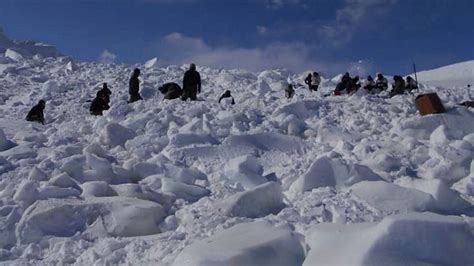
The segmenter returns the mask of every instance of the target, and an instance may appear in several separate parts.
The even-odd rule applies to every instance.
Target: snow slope
[[[469,84],[474,87],[474,60],[470,60],[438,68],[431,70],[422,71],[416,74],[420,83],[427,84],[435,86],[452,87],[454,86],[464,88]],[[414,77],[414,74],[411,75]]]
[[[26,56],[31,57],[37,55],[44,57],[58,57],[62,54],[53,46],[44,43],[32,41],[15,41],[8,38],[5,34],[2,28],[0,26],[0,53],[5,53],[7,50],[6,56],[9,57],[18,58],[18,53],[21,57]]]
[[[421,117],[415,109],[413,96],[403,95],[392,98],[359,92],[350,96],[324,96],[333,90],[335,82],[324,78],[319,92],[311,93],[303,86],[296,85],[296,96],[289,101],[282,90],[287,79],[301,85],[306,74],[293,74],[283,70],[270,70],[254,73],[243,70],[220,70],[198,67],[203,79],[203,91],[196,102],[163,99],[157,89],[165,82],[180,82],[186,66],[161,67],[153,60],[144,65],[128,65],[75,62],[66,57],[25,57],[0,61],[0,264],[155,265],[313,265],[338,262],[362,265],[383,261],[396,265],[402,263],[441,264],[464,265],[472,263],[474,184],[474,111],[456,104],[474,98],[473,89],[423,87],[422,91],[437,91],[447,109],[446,113]],[[104,81],[112,91],[111,108],[103,117],[92,117],[88,112],[90,101]],[[134,67],[142,68],[141,89],[143,101],[127,105],[129,76]],[[26,113],[41,98],[46,100],[46,125],[23,121]],[[231,90],[237,105],[217,104],[217,99],[226,90]],[[398,250],[398,240],[408,246]]]

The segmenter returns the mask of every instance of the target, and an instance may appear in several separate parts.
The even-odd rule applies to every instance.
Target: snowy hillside
[[[419,82],[435,86],[452,87],[456,87],[465,88],[469,84],[474,87],[474,60],[469,61],[463,62],[446,66],[431,70],[422,71],[417,74]]]
[[[288,77],[294,84],[302,84],[306,73],[294,75],[282,70],[272,70],[256,73],[240,70],[217,70],[199,67],[203,81],[203,90],[197,102],[164,101],[156,88],[168,81],[181,82],[185,66],[158,68],[157,64],[127,65],[73,62],[66,58],[20,58],[14,59],[0,58],[0,264],[159,265],[410,265],[418,264],[455,265],[474,265],[474,210],[474,110],[458,106],[460,102],[474,99],[474,89],[458,90],[451,87],[437,91],[448,111],[444,114],[420,116],[415,107],[413,96],[403,95],[390,98],[360,93],[350,96],[322,96],[334,90],[335,82],[324,78],[319,92],[311,94],[304,86],[296,87],[296,96],[290,100],[284,98],[283,86]],[[102,117],[91,116],[87,110],[101,83],[107,81],[112,92],[111,109]],[[128,80],[134,67],[141,68],[141,94],[145,100],[128,105]],[[27,112],[40,99],[46,99],[46,125],[23,121]],[[231,90],[237,105],[217,104],[217,99],[226,90]],[[424,85],[423,91],[434,91],[432,87]]]

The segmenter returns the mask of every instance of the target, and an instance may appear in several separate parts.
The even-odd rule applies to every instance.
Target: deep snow
[[[270,70],[254,73],[243,70],[218,70],[198,67],[203,79],[203,91],[197,102],[165,101],[156,89],[165,82],[181,82],[185,66],[160,67],[155,58],[143,65],[126,65],[77,62],[65,57],[45,57],[18,50],[19,57],[7,50],[0,60],[0,264],[61,264],[96,265],[108,264],[195,265],[326,265],[332,263],[359,265],[395,265],[415,263],[465,265],[473,263],[474,139],[474,111],[456,104],[474,98],[474,89],[451,86],[436,88],[426,84],[420,91],[438,93],[448,111],[443,114],[420,116],[414,106],[414,96],[404,95],[391,98],[359,92],[350,96],[322,96],[331,92],[337,79],[323,79],[320,91],[312,94],[302,86],[297,86],[295,98],[285,99],[283,89],[288,79],[295,84],[302,84],[306,73],[292,74],[284,70]],[[88,114],[89,104],[102,82],[107,82],[112,91],[111,108],[103,117],[95,117]],[[142,69],[141,90],[144,101],[127,104],[128,79],[134,66]],[[27,111],[41,98],[46,100],[46,126],[24,121]],[[231,90],[237,104],[217,104],[217,99],[226,90]]]

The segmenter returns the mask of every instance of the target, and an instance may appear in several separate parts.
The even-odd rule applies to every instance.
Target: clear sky
[[[393,74],[405,74],[411,72],[413,60],[420,69],[428,69],[452,63],[474,59],[474,0],[0,0],[0,23],[9,37],[20,40],[29,39],[39,40],[56,46],[61,52],[81,60],[96,60],[135,63],[156,57],[170,63],[194,63],[216,67],[234,68],[239,67],[254,70],[282,67],[295,71],[313,69],[328,74],[333,74],[348,70],[362,74],[378,71]]]

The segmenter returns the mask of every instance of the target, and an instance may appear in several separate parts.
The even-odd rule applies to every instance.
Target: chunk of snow
[[[3,130],[0,127],[0,152],[5,151],[15,146],[16,144],[13,142],[7,139]]]
[[[48,178],[47,174],[43,172],[43,171],[36,167],[33,167],[29,174],[28,179],[32,181],[46,181]]]
[[[153,202],[130,198],[114,197],[106,197],[102,198],[90,198],[85,200],[73,199],[54,199],[39,201],[29,207],[23,215],[16,229],[16,236],[20,243],[36,243],[48,236],[59,237],[70,237],[78,233],[86,232],[88,228],[96,221],[100,221],[103,224],[102,233],[109,236],[120,237],[125,237],[147,235],[159,233],[158,224],[164,220],[165,214],[161,205]]]
[[[471,265],[474,261],[474,236],[468,225],[461,217],[443,216],[431,213],[412,213],[387,217],[378,224],[370,223],[348,224],[344,225],[336,224],[318,224],[311,229],[307,240],[310,250],[303,264],[304,266],[317,265],[442,265]]]
[[[104,197],[117,196],[117,194],[109,185],[109,184],[103,181],[93,181],[89,182],[86,182],[82,184],[81,185],[82,192],[81,196],[85,198],[92,197]]]
[[[156,57],[151,59],[146,62],[145,61],[144,67],[149,69],[154,68],[160,67],[159,66],[159,62],[158,57],[157,59]]]
[[[297,234],[292,232],[288,227],[275,227],[266,222],[258,222],[239,224],[219,232],[208,238],[194,243],[186,247],[178,256],[172,265],[179,266],[206,266],[211,265],[216,266],[223,265],[265,265],[284,266],[301,265],[304,259],[305,255],[304,249]]]
[[[5,52],[5,57],[9,58],[15,61],[19,61],[23,59],[23,55],[21,53],[11,49],[7,49]]]
[[[19,186],[12,199],[16,201],[16,202],[20,202],[25,206],[29,206],[39,198],[38,188],[38,184],[36,182],[30,181],[23,181]]]
[[[120,146],[124,146],[125,142],[130,139],[132,139],[136,137],[136,133],[132,130],[115,123],[110,123],[105,126],[105,128],[101,131],[100,140],[101,142],[111,147]]]
[[[254,218],[263,217],[272,214],[276,214],[284,208],[283,197],[284,197],[282,191],[280,184],[276,182],[269,182],[255,187],[247,191],[240,192],[226,199],[221,203],[219,205],[227,215]]]
[[[200,186],[187,184],[179,182],[180,181],[175,181],[169,178],[164,178],[160,181],[162,182],[161,189],[164,193],[173,194],[176,198],[183,199],[187,201],[192,202],[196,201],[203,197],[207,196],[211,193],[209,190]]]
[[[420,212],[433,210],[435,209],[433,197],[429,194],[418,190],[403,187],[390,183],[382,181],[364,181],[349,187],[353,194],[363,201],[376,209],[386,212],[392,213],[403,212]]]

